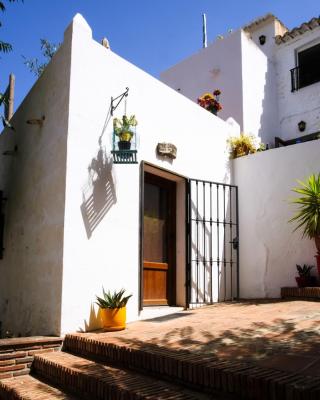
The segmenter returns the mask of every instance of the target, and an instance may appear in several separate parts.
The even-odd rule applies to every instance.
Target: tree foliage
[[[38,77],[42,74],[45,68],[51,60],[54,55],[60,46],[60,44],[51,43],[46,39],[40,39],[40,46],[42,54],[42,55],[44,59],[45,60],[41,61],[37,58],[27,59],[27,58],[23,56],[24,60],[25,60],[24,63],[30,71]]]

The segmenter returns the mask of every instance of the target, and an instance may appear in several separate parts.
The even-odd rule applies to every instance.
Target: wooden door
[[[171,305],[175,304],[175,247],[176,237],[175,233],[176,217],[176,208],[175,204],[176,198],[176,183],[145,172],[144,195],[144,238],[143,249],[144,253],[143,274],[143,305]]]

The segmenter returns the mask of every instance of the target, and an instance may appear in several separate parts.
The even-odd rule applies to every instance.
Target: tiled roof
[[[285,43],[292,39],[316,28],[320,26],[320,17],[316,18],[317,17],[313,18],[308,22],[306,22],[302,24],[298,27],[294,28],[283,35],[279,35],[275,37],[276,44],[280,44]]]
[[[276,16],[271,13],[269,13],[261,17],[259,17],[247,25],[243,27],[243,30],[248,31],[250,31],[257,27],[263,23],[269,20],[275,20],[285,27],[285,26]]]

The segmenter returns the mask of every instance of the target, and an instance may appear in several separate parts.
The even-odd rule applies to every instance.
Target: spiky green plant
[[[315,267],[311,265],[304,264],[303,266],[299,265],[296,265],[297,270],[300,277],[305,277],[309,278],[311,275],[311,269]]]
[[[125,296],[124,297],[125,291],[125,289],[121,289],[120,291],[114,291],[114,293],[109,292],[111,291],[105,292],[104,288],[102,288],[103,292],[103,298],[98,296],[96,296],[97,301],[96,302],[97,305],[101,308],[115,309],[125,307],[129,299],[133,295]]]
[[[318,175],[314,174],[307,178],[305,182],[299,181],[300,186],[293,189],[294,192],[301,196],[291,199],[291,203],[297,204],[299,211],[288,222],[297,222],[297,225],[294,231],[300,228],[303,228],[303,237],[308,237],[312,239],[320,236],[320,172]]]

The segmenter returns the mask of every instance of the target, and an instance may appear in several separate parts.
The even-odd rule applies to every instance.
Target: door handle
[[[228,242],[231,244],[232,243],[234,251],[235,250],[237,250],[239,246],[239,241],[238,237],[235,237],[232,241]]]

